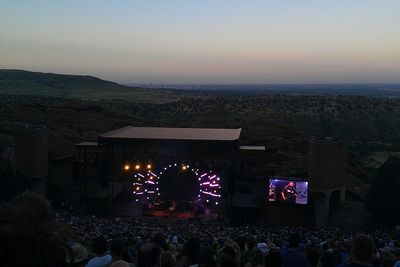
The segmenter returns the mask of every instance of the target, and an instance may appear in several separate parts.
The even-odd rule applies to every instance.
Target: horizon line
[[[45,74],[63,75],[80,76],[90,76],[92,77],[126,86],[143,85],[180,85],[197,85],[201,86],[208,85],[228,85],[239,86],[243,85],[250,86],[255,86],[276,85],[274,86],[285,85],[400,85],[400,81],[392,82],[258,82],[254,83],[224,82],[217,82],[213,83],[209,82],[121,82],[110,79],[106,79],[101,77],[101,75],[98,75],[83,73],[78,74],[74,73],[62,73],[43,71],[38,71],[32,70],[11,68],[7,68],[1,67],[0,70],[19,71],[33,72]]]

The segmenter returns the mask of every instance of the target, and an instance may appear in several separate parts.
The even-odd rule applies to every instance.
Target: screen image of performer
[[[291,202],[295,203],[296,201],[297,191],[296,193],[295,183],[291,181],[286,185],[285,185],[281,191],[281,196],[283,201],[286,202]]]

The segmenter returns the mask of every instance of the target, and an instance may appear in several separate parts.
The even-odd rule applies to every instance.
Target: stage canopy
[[[128,126],[107,133],[101,134],[98,138],[105,139],[119,140],[140,139],[148,139],[171,140],[181,140],[204,141],[234,141],[239,140],[241,132],[241,128],[233,129],[204,128],[175,128],[153,127],[138,127]]]

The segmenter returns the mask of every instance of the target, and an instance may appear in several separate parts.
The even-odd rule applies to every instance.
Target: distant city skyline
[[[46,72],[91,75],[125,84],[156,83],[217,84],[370,83],[400,83],[400,0],[331,1],[323,0],[278,0],[274,1],[204,0],[137,1],[73,0],[54,1],[50,0],[0,0],[0,68],[7,68]]]

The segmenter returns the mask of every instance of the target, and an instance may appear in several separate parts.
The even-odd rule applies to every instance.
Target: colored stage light
[[[149,170],[153,167],[152,166],[151,164],[147,164],[146,168],[147,166],[147,170],[148,168]]]
[[[136,164],[135,166],[135,170],[140,170],[140,164]]]
[[[136,187],[136,190],[139,191],[140,189],[140,187]]]
[[[184,171],[188,168],[184,165],[182,167],[183,172]]]
[[[131,170],[130,169],[130,165],[129,164],[125,164],[124,166],[124,170],[127,171]]]

